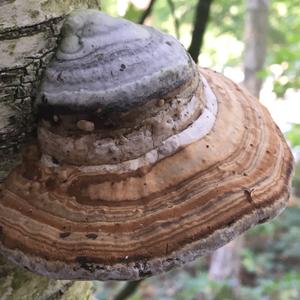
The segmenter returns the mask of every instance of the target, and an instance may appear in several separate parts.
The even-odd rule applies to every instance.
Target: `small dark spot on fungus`
[[[252,195],[253,189],[246,189],[248,188],[244,189],[244,194],[246,195],[246,199],[251,203],[255,203],[254,202],[252,198]]]
[[[126,68],[125,64],[121,64],[120,69],[120,71],[124,71]]]
[[[3,238],[3,228],[4,227],[0,226],[0,240],[4,239]]]
[[[63,232],[59,234],[60,238],[65,238],[71,235],[71,232]]]
[[[43,102],[41,103],[47,104],[47,102],[48,102],[46,97],[43,93],[42,97],[41,101]]]
[[[82,269],[83,268],[90,272],[94,272],[95,267],[94,269],[93,262],[94,262],[93,258],[86,256],[80,256],[76,257],[76,263],[77,261],[80,265]]]
[[[229,227],[232,226],[235,222],[235,220],[233,219],[231,220],[227,223],[228,228]]]
[[[10,116],[9,119],[10,124],[11,123],[15,123],[16,119],[16,117],[14,116]]]
[[[139,270],[139,275],[142,279],[142,277],[147,277],[152,276],[152,272],[149,270]]]
[[[52,162],[55,164],[59,164],[59,161],[54,157],[52,157]]]
[[[168,41],[165,43],[169,46],[171,46],[173,44],[169,41]]]
[[[103,58],[104,54],[102,53],[98,53],[100,54],[96,54],[96,58],[100,60]]]
[[[89,239],[95,240],[98,236],[98,235],[94,233],[89,233],[91,234],[86,234],[86,237]]]
[[[63,83],[64,81],[62,77],[62,72],[60,72],[57,77],[57,79],[58,81]]]
[[[262,219],[257,223],[260,224],[264,223],[270,219],[269,217],[266,217]]]
[[[206,145],[206,148],[209,148],[209,145]]]

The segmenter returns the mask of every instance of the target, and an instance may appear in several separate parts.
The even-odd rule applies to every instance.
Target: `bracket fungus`
[[[23,163],[13,170],[2,186],[0,198],[0,253],[17,263],[35,272],[60,279],[134,280],[162,272],[190,261],[223,245],[252,226],[274,217],[284,209],[289,197],[289,186],[293,163],[292,155],[282,135],[265,108],[245,90],[222,75],[210,70],[197,67],[179,42],[172,37],[153,28],[133,24],[126,20],[113,18],[94,10],[80,10],[71,14],[64,23],[62,40],[52,61],[47,67],[37,100],[40,117],[37,142],[24,150]]]

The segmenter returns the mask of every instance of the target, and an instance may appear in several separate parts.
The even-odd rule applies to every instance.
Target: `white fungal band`
[[[210,132],[215,122],[218,109],[217,99],[203,75],[201,75],[201,79],[204,85],[204,95],[206,102],[206,106],[200,117],[196,120],[187,128],[181,132],[167,139],[157,148],[152,150],[138,158],[117,164],[106,164],[94,166],[85,166],[77,167],[83,172],[90,173],[96,172],[99,174],[103,173],[104,174],[115,173],[119,174],[134,171],[140,168],[146,167],[151,165],[166,157],[171,155],[178,151],[181,148],[198,141]],[[43,158],[43,162],[47,164],[52,164],[47,156]]]

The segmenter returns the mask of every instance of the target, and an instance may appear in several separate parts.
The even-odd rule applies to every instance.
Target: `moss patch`
[[[40,13],[38,10],[33,10],[29,11],[29,14],[32,19],[34,19],[38,17]]]
[[[77,281],[65,292],[61,299],[62,300],[87,300],[92,299],[93,290],[92,285],[93,287],[92,282],[88,281]]]
[[[68,281],[63,281],[53,280],[46,277],[37,275],[27,271],[15,265],[0,258],[1,277],[0,284],[0,300],[14,300],[18,299],[27,300],[32,300],[47,299],[58,292],[59,290],[63,290],[65,286],[71,283]],[[86,287],[85,296],[87,293],[88,286]],[[76,292],[80,294],[78,289]],[[76,286],[77,282],[73,284]],[[89,299],[87,298],[81,298],[84,299]]]

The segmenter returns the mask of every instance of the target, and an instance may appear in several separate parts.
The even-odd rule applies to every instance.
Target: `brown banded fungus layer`
[[[172,38],[153,29],[112,18],[95,11],[81,11],[70,16],[65,25],[64,38],[55,58],[49,66],[41,89],[39,101],[41,116],[37,144],[29,146],[24,153],[23,163],[10,174],[2,188],[0,198],[0,252],[12,260],[38,273],[61,279],[134,280],[159,273],[193,260],[223,245],[255,224],[263,222],[279,214],[287,204],[293,162],[291,153],[282,135],[266,110],[254,97],[222,75],[206,69],[197,69],[179,43]],[[152,59],[153,48],[157,51],[158,58]],[[115,68],[118,63],[126,64],[126,68]],[[92,64],[96,56],[98,65]],[[164,40],[173,42],[171,47]],[[118,70],[118,80],[114,77]],[[126,95],[120,96],[128,88]],[[132,72],[126,73],[132,66]]]

